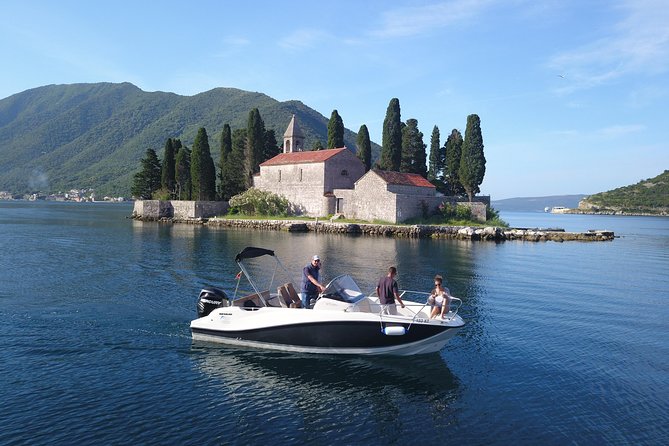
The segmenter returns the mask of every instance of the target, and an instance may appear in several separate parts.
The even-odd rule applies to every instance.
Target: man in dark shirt
[[[405,306],[399,294],[398,286],[395,278],[397,271],[395,267],[390,267],[388,270],[388,274],[380,279],[377,286],[376,291],[380,301],[380,304],[386,306],[387,312],[391,314],[397,314],[395,299],[399,302],[403,309]]]
[[[301,298],[303,308],[307,309],[310,308],[310,303],[311,299],[315,299],[318,297],[318,293],[326,289],[318,280],[319,278],[319,271],[321,266],[321,262],[318,256],[314,255],[311,262],[303,268],[303,273],[301,287],[301,291],[299,294],[300,300]]]

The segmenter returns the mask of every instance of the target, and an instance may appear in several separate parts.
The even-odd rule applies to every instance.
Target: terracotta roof
[[[345,146],[344,148],[330,149],[315,151],[294,152],[288,153],[282,153],[260,164],[260,166],[267,166],[278,165],[295,164],[318,163],[323,162],[336,155],[348,149]]]
[[[388,184],[413,186],[435,188],[435,186],[419,174],[377,170],[372,170]]]

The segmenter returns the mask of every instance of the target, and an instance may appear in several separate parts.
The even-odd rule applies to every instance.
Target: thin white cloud
[[[579,130],[570,129],[566,130],[559,130],[551,132],[549,136],[552,137],[573,138],[595,140],[600,140],[624,137],[625,136],[644,131],[647,127],[641,124],[626,124],[624,125],[614,125],[596,129],[586,132]]]
[[[279,46],[286,50],[293,51],[297,51],[311,48],[324,41],[330,39],[330,35],[324,31],[313,29],[305,29],[297,29],[277,42]]]
[[[492,1],[488,0],[467,0],[461,1],[453,0],[425,5],[396,8],[383,13],[380,26],[369,33],[374,37],[385,38],[392,38],[418,35],[432,30],[449,26],[474,17],[480,13]]]
[[[654,75],[668,72],[669,66],[669,9],[665,0],[628,0],[617,8],[625,12],[625,16],[613,29],[609,35],[575,49],[558,54],[551,58],[548,64],[550,68],[565,75],[566,85],[558,89],[558,93],[568,93],[597,86],[614,81],[624,76],[633,75]]]

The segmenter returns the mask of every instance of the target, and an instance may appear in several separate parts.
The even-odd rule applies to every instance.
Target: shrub
[[[439,211],[443,217],[447,220],[451,219],[464,220],[470,220],[472,215],[471,210],[468,206],[459,204],[443,203],[439,207]]]
[[[285,197],[255,188],[251,188],[242,193],[234,196],[229,201],[230,208],[228,213],[233,214],[238,214],[262,216],[288,216],[291,212],[291,204]]]

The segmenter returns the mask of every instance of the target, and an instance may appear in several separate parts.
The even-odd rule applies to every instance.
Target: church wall
[[[298,213],[310,216],[322,216],[327,215],[327,202],[323,198],[324,190],[324,168],[323,163],[299,164],[271,166],[261,166],[260,175],[254,178],[254,184],[256,188],[285,196],[292,203],[296,205]]]

